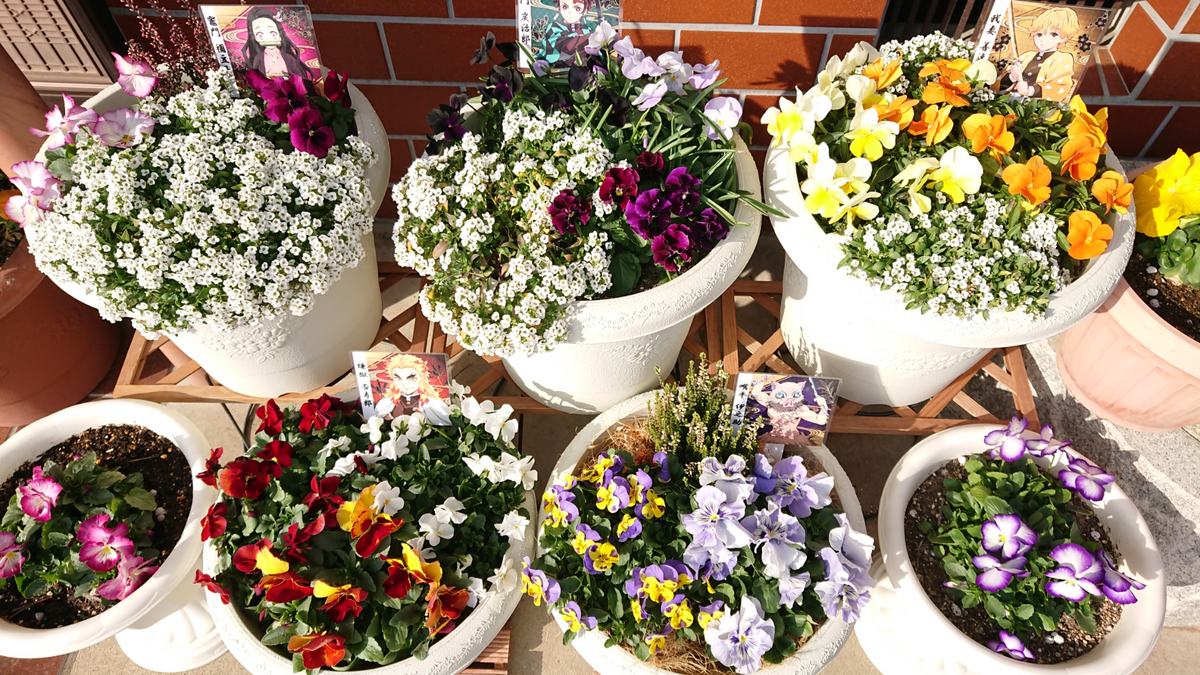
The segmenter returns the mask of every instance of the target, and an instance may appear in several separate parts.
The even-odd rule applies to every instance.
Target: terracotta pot
[[[115,358],[118,345],[118,326],[104,321],[95,310],[71,298],[39,272],[24,240],[0,270],[0,426],[25,425],[84,399],[107,374]]]
[[[1200,423],[1200,344],[1173,327],[1151,310],[1122,278],[1113,293],[1096,312],[1060,336],[1057,348],[1058,368],[1071,394],[1096,415],[1120,426],[1139,431],[1160,432]]]

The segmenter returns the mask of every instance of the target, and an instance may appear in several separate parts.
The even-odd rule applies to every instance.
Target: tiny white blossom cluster
[[[505,356],[549,350],[565,338],[568,303],[605,292],[611,285],[608,235],[600,231],[581,236],[555,230],[548,208],[555,197],[566,191],[595,204],[594,217],[604,217],[612,208],[596,201],[592,194],[609,168],[617,165],[603,143],[585,127],[575,127],[565,113],[530,113],[514,108],[506,111],[501,124],[502,138],[493,152],[484,148],[485,137],[472,132],[440,154],[418,159],[392,191],[399,210],[394,235],[397,263],[413,268],[430,281],[419,297],[424,314],[476,353]]]
[[[1069,284],[1069,274],[1059,266],[1057,235],[1060,225],[1049,213],[1038,213],[1022,225],[1020,235],[1013,239],[1007,235],[1008,205],[998,198],[978,197],[954,208],[941,207],[929,213],[917,211],[911,221],[898,212],[877,217],[849,234],[847,260],[852,275],[872,281],[884,288],[897,287],[909,300],[918,299],[929,310],[967,317],[990,310],[1013,311],[1034,315],[1043,312],[1047,297]]]
[[[168,133],[149,136],[131,148],[107,147],[85,128],[78,133],[71,188],[40,221],[25,229],[41,270],[56,281],[77,283],[101,300],[101,314],[111,320],[129,316],[142,331],[183,330],[202,321],[218,332],[271,319],[283,311],[303,316],[347,268],[355,266],[365,255],[359,239],[370,231],[372,199],[364,176],[376,158],[367,143],[353,136],[322,158],[288,148],[282,150],[254,131],[256,124],[267,123],[257,100],[238,97],[228,70],[209,71],[207,85],[178,94],[165,103],[145,98],[139,108]]]

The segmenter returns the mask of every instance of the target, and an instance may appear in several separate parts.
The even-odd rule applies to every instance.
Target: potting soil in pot
[[[1159,271],[1154,260],[1145,258],[1135,251],[1132,255],[1124,274],[1125,279],[1141,300],[1145,303],[1159,316],[1192,340],[1200,342],[1200,289],[1194,288],[1186,284],[1176,284],[1166,279]]]
[[[98,467],[125,474],[142,473],[144,490],[151,491],[163,517],[154,527],[151,539],[159,555],[156,564],[161,564],[175,547],[185,527],[191,507],[192,479],[190,467],[182,452],[169,440],[143,427],[131,425],[109,425],[91,429],[58,444],[36,459],[21,465],[0,487],[0,504],[8,505],[20,485],[32,477],[33,468],[50,460],[64,467],[74,460],[89,453],[95,453]],[[99,614],[117,603],[93,595],[75,598],[69,584],[60,584],[48,593],[33,599],[26,599],[10,580],[0,590],[0,619],[29,628],[54,628],[79,622]]]
[[[926,594],[948,620],[966,636],[983,645],[996,638],[999,628],[985,610],[982,603],[970,608],[963,608],[959,601],[948,593],[944,585],[949,579],[927,533],[921,531],[920,523],[933,522],[933,533],[945,520],[942,515],[943,506],[947,506],[945,480],[967,481],[967,471],[960,462],[952,461],[944,465],[921,484],[909,502],[905,520],[905,542],[909,558]],[[1056,630],[1026,641],[1024,645],[1036,655],[1036,663],[1043,665],[1056,664],[1082,656],[1096,647],[1113,628],[1120,617],[1122,606],[1104,598],[1099,598],[1095,618],[1098,630],[1093,634],[1086,633],[1070,615],[1064,615]],[[1106,551],[1117,552],[1107,530],[1094,515],[1087,501],[1075,493],[1069,503],[1081,531],[1087,539],[1100,543]]]

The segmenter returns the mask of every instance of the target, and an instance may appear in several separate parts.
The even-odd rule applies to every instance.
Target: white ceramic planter
[[[302,317],[293,316],[284,308],[277,319],[219,334],[205,325],[167,334],[176,345],[222,385],[246,396],[268,398],[291,392],[304,392],[330,383],[350,369],[349,351],[370,348],[378,329],[382,307],[373,237],[369,231],[361,240],[366,255],[355,267],[346,270],[324,295],[318,297],[309,313]],[[378,211],[386,192],[390,170],[390,148],[381,120],[363,93],[351,83],[350,90],[360,137],[371,147],[378,159],[366,174],[373,202],[372,215]],[[137,101],[114,84],[82,104],[101,113],[133,104]],[[100,301],[77,284],[55,280],[71,297],[98,309]]]
[[[548,484],[553,485],[568,474],[573,474],[589,448],[613,426],[622,421],[629,422],[646,417],[655,392],[648,392],[624,401],[598,416],[583,428],[564,451],[554,468]],[[777,665],[766,664],[757,672],[772,675],[813,675],[821,671],[837,654],[848,638],[853,626],[835,617],[827,617],[822,625],[797,653]],[[599,630],[582,631],[571,643],[588,664],[602,675],[676,675],[672,672],[650,666],[631,653],[617,646],[606,648],[607,635]],[[848,477],[831,452],[822,445],[809,448],[821,463],[825,472],[834,477],[836,494],[854,529],[866,533],[865,523],[856,493]],[[542,509],[538,518],[538,555],[545,553],[540,546],[542,526],[547,514]],[[556,615],[560,629],[566,630],[565,623]]]
[[[360,670],[375,675],[456,675],[472,663],[497,635],[508,620],[522,596],[519,586],[508,592],[495,595],[483,601],[450,633],[435,643],[424,660],[409,658],[389,665]],[[227,647],[240,664],[253,675],[293,675],[292,659],[259,642],[263,631],[248,620],[244,613],[233,605],[224,605],[215,594],[208,593],[209,610]],[[521,570],[522,558],[533,555],[535,527],[532,521],[526,530],[525,541],[511,544],[504,557],[514,569]],[[216,547],[204,546],[203,567],[205,572],[214,576],[218,573]],[[523,506],[531,515],[537,509],[532,491],[527,491]]]
[[[511,379],[529,396],[559,411],[595,415],[630,397],[656,388],[672,369],[678,357],[693,317],[719,297],[743,271],[757,244],[762,214],[740,202],[733,215],[749,227],[733,227],[727,238],[718,244],[702,261],[672,281],[647,291],[619,298],[574,303],[570,310],[566,340],[550,351],[533,355],[518,355],[503,359]],[[746,146],[738,139],[735,160],[738,189],[748,191],[753,199],[760,199],[760,186],[756,165]]]
[[[946,463],[968,454],[985,452],[984,434],[1001,426],[969,426],[942,431],[915,445],[892,470],[882,494],[879,516],[879,539],[882,564],[875,564],[871,573],[880,581],[872,601],[855,629],[861,645],[876,667],[886,675],[1034,675],[1038,673],[1068,673],[1072,675],[1125,675],[1134,671],[1150,653],[1163,626],[1166,602],[1166,583],[1162,561],[1150,528],[1128,496],[1114,483],[1094,510],[1123,558],[1120,571],[1146,584],[1146,588],[1136,592],[1137,603],[1125,606],[1116,627],[1095,649],[1081,657],[1052,666],[1023,663],[991,651],[960,633],[925,594],[908,555],[903,531],[909,501],[922,482]],[[1069,457],[1050,465],[1049,458],[1034,459],[1039,465],[1056,471],[1065,468],[1070,458],[1082,456],[1068,448]]]
[[[105,640],[128,628],[147,628],[181,608],[187,602],[185,586],[190,585],[201,546],[200,538],[201,520],[213,502],[215,492],[194,476],[203,471],[210,448],[202,433],[185,417],[165,406],[137,400],[106,400],[77,405],[53,414],[22,429],[0,447],[0,476],[7,478],[21,465],[40,456],[54,446],[70,437],[95,427],[116,424],[127,424],[143,426],[173,442],[186,456],[192,475],[192,498],[187,522],[179,541],[154,575],[126,599],[98,615],[75,624],[51,629],[31,629],[0,621],[0,655],[19,658],[42,658],[73,652]],[[196,667],[214,659],[224,651],[218,646],[203,654],[203,659],[187,667]],[[171,646],[161,644],[156,647],[162,652]]]
[[[1133,206],[1125,216],[1112,212],[1108,221],[1115,233],[1107,251],[1089,262],[1080,278],[1053,296],[1044,315],[1033,319],[1013,312],[994,313],[986,320],[978,316],[969,319],[906,309],[901,292],[881,289],[864,280],[853,278],[837,266],[845,256],[838,242],[826,234],[804,207],[796,167],[784,147],[770,148],[764,167],[764,185],[767,203],[788,215],[784,217],[772,216],[775,231],[786,252],[781,323],[786,346],[804,370],[813,375],[842,378],[839,395],[862,404],[908,405],[930,398],[977,362],[989,349],[1023,344],[1063,332],[1095,310],[1111,293],[1124,270],[1133,246],[1135,216]],[[1123,171],[1111,150],[1107,159],[1114,171]]]

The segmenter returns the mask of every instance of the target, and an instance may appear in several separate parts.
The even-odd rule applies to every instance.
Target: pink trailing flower
[[[80,560],[93,571],[102,573],[110,571],[122,561],[133,555],[136,546],[127,537],[129,526],[125,523],[120,523],[110,530],[106,526],[110,518],[108,514],[98,514],[82,522],[76,534],[82,544],[79,555]]]
[[[17,490],[20,496],[20,505],[24,514],[39,522],[48,522],[52,516],[51,512],[64,488],[53,479],[44,475],[41,467],[34,467],[32,478]]]
[[[30,132],[35,136],[47,138],[47,149],[54,149],[74,143],[74,135],[80,128],[95,123],[98,118],[97,113],[93,110],[76,105],[72,97],[64,93],[62,111],[57,105],[45,115],[46,121],[45,131],[30,127]]]
[[[62,183],[51,174],[43,163],[35,161],[26,161],[14,164],[11,168],[13,175],[11,182],[20,190],[21,195],[9,198],[4,208],[7,216],[22,226],[36,222],[41,218],[41,212],[50,210],[52,203],[61,196],[60,187]]]
[[[320,112],[311,108],[296,110],[287,118],[292,144],[297,150],[311,154],[318,158],[324,158],[336,140],[331,128],[325,125]]]
[[[104,145],[112,147],[129,148],[141,142],[142,138],[152,133],[155,125],[154,119],[148,115],[126,108],[108,112],[101,116],[94,126],[94,133]]]
[[[153,67],[148,62],[128,59],[116,53],[112,53],[119,73],[118,82],[120,86],[126,93],[139,98],[144,98],[149,95],[158,80],[157,75]]]
[[[106,599],[119,601],[125,599],[135,591],[151,576],[156,572],[160,565],[151,565],[152,560],[145,560],[137,556],[126,556],[119,563],[117,577],[100,585],[97,589],[97,594]]]
[[[22,552],[23,547],[16,544],[16,538],[14,534],[0,530],[0,579],[6,579],[20,574],[24,560]]]

